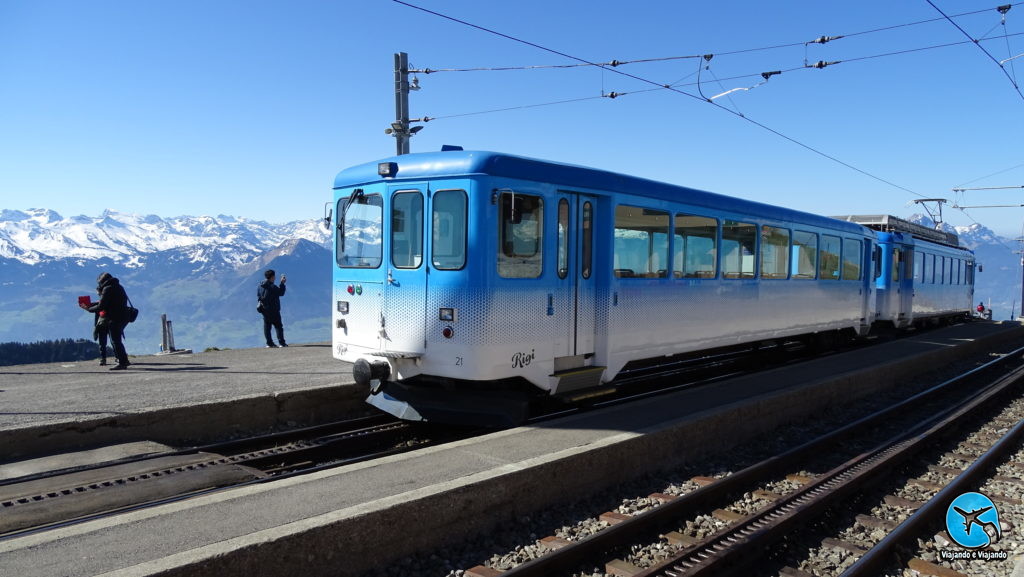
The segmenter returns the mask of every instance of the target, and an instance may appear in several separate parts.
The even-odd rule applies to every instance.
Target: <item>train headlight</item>
[[[452,327],[451,326],[447,326],[443,328],[442,333],[443,337],[447,339],[451,339],[454,335],[454,331]]]
[[[342,314],[348,314],[349,310],[349,302],[345,301],[337,301],[337,311]]]
[[[355,294],[355,289],[354,285],[351,285],[351,284],[347,286],[346,291],[351,295]]]
[[[457,313],[456,309],[452,308],[439,308],[439,320],[443,322],[456,322]]]

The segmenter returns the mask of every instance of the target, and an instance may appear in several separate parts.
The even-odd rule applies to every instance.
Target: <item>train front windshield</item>
[[[383,202],[380,195],[358,195],[354,192],[351,198],[339,200],[338,212],[340,219],[339,228],[336,240],[338,265],[347,268],[376,268],[381,265],[382,257]]]

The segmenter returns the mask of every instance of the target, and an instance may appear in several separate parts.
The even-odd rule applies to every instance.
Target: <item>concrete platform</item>
[[[381,567],[435,542],[439,534],[452,542],[564,499],[567,485],[580,492],[606,487],[650,470],[678,464],[734,446],[773,427],[858,396],[868,395],[974,353],[1007,353],[1024,343],[1024,330],[1019,324],[972,323],[841,355],[611,408],[329,471],[206,496],[188,501],[0,542],[4,573],[22,576],[237,576],[299,574],[309,577],[357,575],[371,567]]]
[[[295,425],[313,424],[370,412],[363,402],[369,391],[353,384],[350,364],[333,359],[329,344],[292,345],[286,348],[225,350],[182,355],[157,355],[133,357],[129,370],[112,372],[94,362],[56,363],[0,367],[0,463],[55,453],[144,440],[175,445],[193,445],[271,429],[291,423]]]

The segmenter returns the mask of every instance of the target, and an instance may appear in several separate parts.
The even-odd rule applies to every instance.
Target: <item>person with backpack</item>
[[[264,272],[265,279],[258,287],[257,293],[258,301],[257,311],[262,314],[264,323],[264,334],[267,348],[288,347],[285,341],[281,314],[280,297],[286,293],[286,275],[282,275],[279,286],[274,284],[276,274],[273,269],[269,269]],[[275,345],[271,337],[271,326],[275,328],[279,345]]]
[[[97,279],[97,290],[99,294],[99,301],[90,304],[80,303],[80,307],[89,312],[98,314],[99,318],[97,324],[103,326],[109,335],[117,364],[109,370],[126,370],[130,363],[123,342],[123,335],[124,329],[129,322],[128,303],[127,293],[121,285],[119,280],[108,272],[102,272]]]

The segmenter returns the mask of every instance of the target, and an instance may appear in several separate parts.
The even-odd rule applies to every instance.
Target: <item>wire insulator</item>
[[[810,68],[822,69],[828,66],[840,63],[842,61],[833,61],[829,62],[823,61],[818,61],[817,63],[806,66]]]
[[[763,72],[762,71],[761,75],[764,79],[766,81],[772,76],[779,75],[783,72],[779,70],[775,70],[777,71]]]
[[[844,37],[843,35],[833,36],[826,36],[822,36],[807,43],[809,44],[812,43],[824,44],[833,40],[840,39]]]
[[[703,54],[703,59],[708,62],[709,62],[713,59],[714,55],[715,54],[705,54],[704,56]]]
[[[1010,4],[1006,4],[1008,5],[1004,5],[997,7],[997,11],[1001,14],[1005,15],[1012,7],[1014,5]]]

